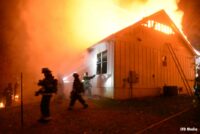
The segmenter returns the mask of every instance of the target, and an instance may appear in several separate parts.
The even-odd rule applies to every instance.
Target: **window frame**
[[[96,74],[98,75],[102,74],[106,74],[107,72],[108,58],[108,52],[109,51],[105,50],[99,53],[97,53],[97,57],[96,68]]]

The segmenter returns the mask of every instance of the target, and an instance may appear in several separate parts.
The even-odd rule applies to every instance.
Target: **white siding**
[[[129,87],[128,82],[124,83],[124,79],[128,78],[129,71],[135,71],[139,75],[139,79],[138,83],[134,83],[133,88],[133,97],[145,96],[160,95],[162,92],[162,87],[165,85],[173,85],[184,88],[183,93],[186,93],[185,87],[173,59],[171,54],[168,49],[165,43],[171,43],[174,47],[173,49],[180,63],[186,77],[186,78],[190,80],[190,85],[192,88],[194,76],[194,57],[189,53],[187,48],[182,48],[182,50],[178,49],[178,45],[185,45],[181,40],[177,39],[176,35],[173,37],[169,37],[176,41],[174,46],[174,41],[166,39],[166,35],[159,35],[159,32],[146,31],[142,31],[142,29],[137,29],[140,31],[136,33],[130,32],[134,34],[130,38],[122,36],[116,40],[115,49],[115,92],[115,98],[130,98],[131,96]],[[163,55],[167,57],[167,65],[163,67],[162,59]],[[136,38],[141,38],[141,42]],[[180,53],[176,52],[179,50]]]
[[[96,62],[97,54],[106,50],[107,50],[107,60],[108,58],[107,72],[106,74],[96,75],[96,77],[92,80],[93,90],[92,94],[94,95],[98,95],[108,97],[113,98],[113,93],[114,93],[113,89],[114,79],[114,69],[113,64],[114,58],[113,54],[114,54],[113,42],[111,41],[105,41],[93,47],[93,50],[89,53],[89,57],[87,63],[88,64],[90,64],[86,70],[87,70],[91,73],[89,74],[96,74]]]

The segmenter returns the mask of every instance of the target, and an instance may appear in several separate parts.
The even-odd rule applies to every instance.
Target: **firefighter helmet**
[[[51,71],[47,68],[42,68],[42,73],[50,73]]]
[[[78,73],[73,73],[73,77],[76,78],[80,77],[79,76]]]

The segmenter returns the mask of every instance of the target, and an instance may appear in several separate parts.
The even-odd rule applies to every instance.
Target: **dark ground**
[[[63,101],[55,99],[52,101],[51,106],[52,121],[47,124],[41,124],[37,122],[38,118],[40,117],[39,102],[30,104],[24,106],[24,124],[22,129],[20,122],[20,107],[12,107],[5,109],[0,109],[0,134],[16,134],[20,133],[29,134],[133,134],[137,133],[152,134],[168,134],[191,133],[200,133],[200,116],[196,116],[200,114],[200,108],[193,101],[193,97],[184,96],[180,96],[176,97],[160,97],[137,99],[123,101],[119,101],[108,99],[95,97],[94,99],[86,99],[89,104],[89,109],[82,109],[82,106],[77,102],[73,110],[68,112],[67,108],[69,101],[64,99]],[[160,124],[154,125],[155,123],[167,118],[186,109],[186,112],[184,112],[178,116],[175,117]],[[190,131],[186,128],[194,128],[199,130],[197,131]],[[181,128],[187,131],[180,131]],[[149,127],[149,129],[145,128]]]

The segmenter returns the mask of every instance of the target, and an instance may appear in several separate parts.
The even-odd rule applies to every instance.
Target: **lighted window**
[[[158,27],[157,25],[158,29],[158,31],[161,31],[161,25],[163,24],[157,23]]]
[[[154,27],[154,21],[152,20],[148,20],[147,25],[148,28],[150,28]]]
[[[99,74],[103,74],[107,73],[107,51],[103,51],[103,52],[97,54],[97,72],[95,73]]]
[[[168,26],[160,23],[158,22],[156,22],[152,20],[148,20],[147,23],[143,24],[142,25],[149,28],[152,28],[158,31],[162,32],[166,34],[174,34],[174,33],[171,27]]]

